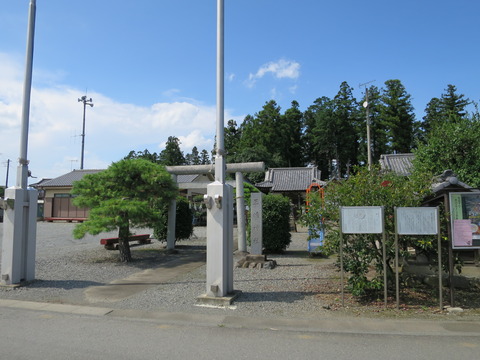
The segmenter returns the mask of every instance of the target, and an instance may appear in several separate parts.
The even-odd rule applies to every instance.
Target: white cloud
[[[86,107],[85,153],[85,168],[106,168],[111,162],[121,160],[130,150],[141,151],[145,149],[157,152],[163,150],[163,146],[169,135],[180,138],[182,150],[187,154],[195,145],[199,149],[212,150],[216,124],[216,108],[193,101],[161,102],[147,107],[117,102],[104,94],[89,92],[88,97],[93,98],[94,108]],[[52,86],[32,89],[28,149],[29,168],[36,177],[55,177],[80,167],[82,122],[83,106],[76,100],[83,95],[83,91],[63,85]],[[23,74],[21,63],[4,54],[0,54],[0,155],[0,161],[12,160],[9,185],[12,185],[19,151],[21,120]],[[0,166],[0,179],[5,178],[6,167]],[[227,112],[224,119],[237,118]],[[170,90],[174,95],[178,90]]]
[[[275,62],[270,62],[263,65],[258,70],[255,74],[251,73],[245,83],[247,87],[253,87],[258,79],[263,78],[266,74],[271,73],[274,77],[278,79],[282,79],[287,78],[296,80],[300,75],[300,65],[298,62],[291,60],[281,59]]]

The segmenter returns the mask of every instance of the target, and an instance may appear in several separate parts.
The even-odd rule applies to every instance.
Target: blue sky
[[[96,105],[86,113],[85,168],[105,168],[133,150],[161,151],[168,136],[177,136],[185,153],[190,152],[193,146],[210,151],[213,147],[215,128],[216,0],[143,0],[133,1],[93,0],[74,1],[56,0],[37,0],[34,66],[28,156],[33,176],[55,177],[80,166],[82,116],[83,106],[76,100],[86,93]],[[421,119],[426,105],[431,98],[440,96],[449,83],[472,100],[480,101],[479,1],[473,0],[402,0],[329,1],[307,0],[225,0],[225,120],[234,119],[240,124],[245,115],[259,112],[267,100],[274,99],[285,111],[295,99],[303,111],[321,96],[334,97],[342,81],[348,81],[358,101],[363,95],[359,84],[375,80],[374,85],[381,88],[388,79],[400,79],[412,97],[417,119]],[[9,186],[13,185],[19,153],[22,94],[29,0],[2,0],[0,15],[0,184],[5,185],[6,159],[11,159]]]

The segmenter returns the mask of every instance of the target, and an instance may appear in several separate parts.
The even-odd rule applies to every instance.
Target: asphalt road
[[[430,336],[354,334],[279,330],[270,328],[260,329],[234,328],[221,325],[212,325],[206,326],[165,323],[161,321],[114,317],[101,317],[6,308],[0,308],[0,321],[2,329],[0,339],[0,358],[9,360],[34,359],[62,360],[69,359],[100,359],[104,360],[135,359],[267,359],[346,359],[351,360],[394,359],[477,359],[480,348],[479,337],[457,336]]]

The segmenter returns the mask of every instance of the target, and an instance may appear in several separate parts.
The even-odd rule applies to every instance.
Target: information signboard
[[[384,226],[383,225],[383,207],[379,206],[370,206],[358,207],[341,207],[342,231],[345,234],[379,234],[383,233]]]
[[[452,248],[457,249],[480,249],[480,192],[457,192],[449,194],[452,231]]]
[[[429,207],[398,207],[396,215],[397,227],[397,233],[400,235],[434,235],[438,234],[438,229],[437,208]]]

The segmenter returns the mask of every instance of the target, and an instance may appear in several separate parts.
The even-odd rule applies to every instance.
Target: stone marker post
[[[262,233],[263,229],[262,222],[262,193],[251,193],[251,204],[250,208],[251,214],[251,232],[250,236],[251,242],[251,249],[250,253],[253,255],[262,255],[263,247],[263,240]]]

